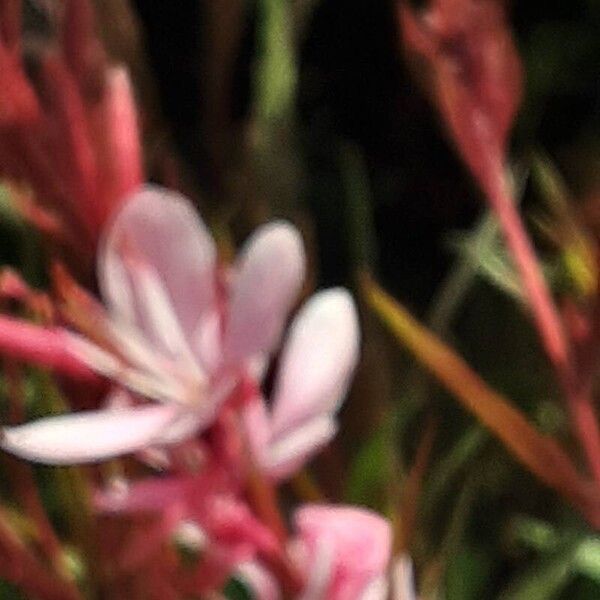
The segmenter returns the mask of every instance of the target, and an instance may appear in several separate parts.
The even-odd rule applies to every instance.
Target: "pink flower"
[[[291,551],[304,574],[305,586],[298,600],[384,600],[387,596],[387,573],[391,552],[391,528],[389,522],[373,512],[358,507],[326,505],[307,505],[297,510],[294,516],[296,536],[292,543]],[[255,561],[241,565],[239,574],[255,591],[257,596],[266,600],[277,600],[281,597],[275,581],[270,573]]]
[[[358,318],[352,297],[345,289],[337,288],[315,294],[301,309],[292,324],[283,350],[270,409],[266,405],[264,399],[258,396],[245,408],[244,416],[247,433],[256,463],[267,474],[276,480],[289,477],[334,436],[337,430],[335,415],[342,401],[358,358],[359,342]]]
[[[278,342],[288,313],[300,289],[304,271],[304,253],[299,233],[290,224],[275,222],[261,227],[249,239],[232,271],[232,281],[224,297],[219,292],[215,245],[209,233],[189,202],[177,193],[149,186],[128,199],[104,232],[98,256],[98,281],[107,308],[88,306],[86,333],[95,339],[63,331],[69,353],[131,393],[124,407],[120,389],[110,396],[105,409],[47,418],[21,426],[4,428],[0,445],[6,450],[31,460],[57,464],[92,462],[154,446],[179,442],[210,426],[241,375],[265,360]],[[156,403],[141,402],[142,397]]]
[[[305,599],[320,598],[331,600],[350,600],[362,598],[365,593],[375,588],[382,591],[381,581],[385,579],[385,575],[391,552],[391,529],[389,523],[378,515],[364,509],[353,507],[318,505],[309,505],[301,508],[296,512],[294,520],[299,539],[300,551],[306,554],[307,585],[304,594]],[[385,599],[385,591],[378,596]]]

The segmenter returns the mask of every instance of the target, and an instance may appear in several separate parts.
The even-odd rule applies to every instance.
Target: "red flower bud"
[[[508,134],[521,98],[522,68],[507,22],[503,6],[499,0],[433,0],[426,11],[418,14],[406,1],[400,5],[399,16],[406,52],[423,58],[427,67],[429,90],[462,157],[484,189],[489,192],[490,179],[498,176],[498,169],[502,169]]]

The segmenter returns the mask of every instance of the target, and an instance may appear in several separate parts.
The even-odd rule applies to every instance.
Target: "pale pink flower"
[[[257,465],[273,479],[282,479],[290,476],[333,437],[337,430],[336,413],[343,399],[358,358],[359,344],[358,318],[352,297],[345,289],[335,288],[315,294],[301,309],[292,324],[284,346],[274,388],[272,400],[269,408],[262,397],[257,396],[245,407],[244,418],[247,435]]]
[[[290,551],[304,576],[304,588],[296,600],[386,600],[388,591],[387,576],[391,552],[391,528],[389,522],[375,513],[359,507],[326,505],[306,505],[297,510],[294,516],[296,536],[292,541]],[[239,575],[262,600],[279,600],[281,596],[276,581],[266,568],[256,562],[240,564]]]
[[[273,222],[258,229],[246,244],[233,268],[225,299],[219,296],[216,252],[213,239],[189,202],[177,193],[150,186],[128,198],[105,231],[98,255],[98,279],[107,310],[96,310],[95,326],[104,343],[100,345],[81,335],[62,332],[69,353],[131,393],[129,407],[108,399],[105,409],[46,418],[25,425],[4,428],[0,445],[6,450],[28,459],[54,464],[92,462],[154,446],[179,442],[210,426],[238,379],[252,367],[263,362],[277,344],[288,313],[300,289],[304,272],[304,254],[299,232],[286,222]],[[142,398],[156,403],[141,403]]]

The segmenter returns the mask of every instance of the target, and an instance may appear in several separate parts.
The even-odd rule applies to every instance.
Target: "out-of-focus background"
[[[194,199],[226,249],[237,245],[255,225],[277,215],[299,224],[308,245],[312,266],[305,290],[334,285],[355,286],[357,270],[368,268],[383,286],[452,343],[484,379],[511,398],[542,429],[573,447],[552,376],[515,290],[515,279],[498,236],[486,219],[482,196],[454,149],[420,79],[421,71],[403,54],[396,3],[390,0],[135,0],[97,0],[100,30],[111,54],[131,67],[144,129],[146,158],[149,177],[182,189]],[[331,498],[348,500],[386,511],[390,486],[402,486],[428,423],[436,432],[409,541],[423,598],[490,599],[600,598],[600,539],[552,492],[545,489],[400,350],[366,308],[362,306],[363,357],[352,393],[343,411],[340,436],[313,468],[321,485]],[[526,77],[523,101],[511,140],[511,158],[519,202],[556,288],[572,285],[572,275],[557,256],[555,238],[561,236],[562,219],[552,219],[553,236],[539,222],[552,211],[552,194],[561,189],[573,219],[596,233],[600,224],[600,5],[596,0],[544,1],[506,3]],[[18,265],[38,285],[43,272],[31,233],[0,222],[1,262]],[[27,4],[27,26],[32,49],[46,38],[53,3],[41,1]],[[388,430],[392,422],[399,460],[390,459]]]

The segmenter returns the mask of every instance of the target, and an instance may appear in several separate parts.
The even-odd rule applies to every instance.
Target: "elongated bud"
[[[108,70],[106,74],[106,84],[102,100],[94,110],[91,120],[92,135],[98,163],[99,179],[99,194],[98,218],[102,226],[118,207],[123,199],[135,191],[143,182],[142,152],[138,124],[137,111],[128,72],[123,67],[116,67]]]
[[[502,3],[498,0],[433,0],[424,12],[416,13],[407,2],[400,3],[399,18],[405,49],[409,56],[419,57],[424,61],[428,71],[427,87],[459,152],[484,190],[489,191],[490,182],[503,167],[507,137],[521,98],[522,68],[506,19]]]
[[[65,1],[62,31],[62,46],[64,58],[71,72],[76,79],[79,90],[86,102],[92,102],[99,101],[102,95],[105,83],[104,73],[107,67],[106,55],[96,33],[94,10],[90,0],[69,0]]]

